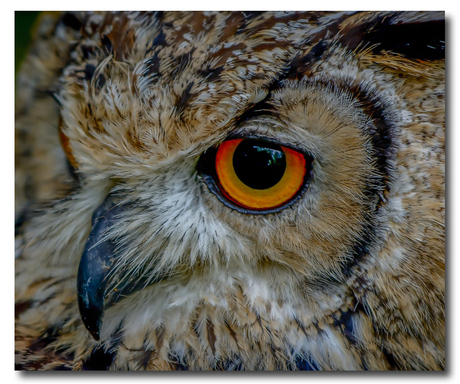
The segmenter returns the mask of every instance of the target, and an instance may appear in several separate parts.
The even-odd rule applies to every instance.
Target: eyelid
[[[73,169],[78,169],[78,164],[73,154],[70,146],[68,137],[66,136],[62,129],[63,125],[63,122],[62,117],[59,117],[59,121],[58,128],[60,142],[68,161],[69,161],[70,165]]]
[[[223,142],[235,139],[248,139],[261,140],[271,144],[279,145],[295,151],[300,152],[308,156],[312,156],[312,154],[303,147],[298,145],[293,144],[288,141],[288,137],[284,140],[278,136],[273,133],[268,132],[267,130],[259,133],[255,130],[247,129],[249,130],[243,129],[229,134],[227,138],[221,142]],[[214,147],[218,148],[219,144]]]

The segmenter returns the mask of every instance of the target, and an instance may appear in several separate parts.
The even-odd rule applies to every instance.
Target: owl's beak
[[[118,257],[115,241],[107,238],[110,229],[119,221],[122,215],[129,207],[117,203],[115,197],[109,194],[104,201],[94,212],[92,216],[92,229],[88,237],[80,261],[77,279],[77,291],[80,316],[86,328],[96,341],[100,341],[100,333],[104,311],[119,301],[133,293],[163,279],[159,275],[157,279],[137,277],[128,277],[123,274],[123,269],[119,270],[115,268]]]
[[[86,328],[95,340],[99,341],[100,337],[99,333],[102,325],[102,319],[105,307],[105,302],[108,280],[108,276],[111,271],[116,260],[114,254],[115,246],[113,242],[109,240],[104,240],[108,230],[115,224],[117,216],[122,212],[123,207],[115,204],[113,196],[109,195],[99,207],[94,212],[92,216],[92,230],[88,237],[80,262],[77,279],[77,284],[78,304],[81,318]]]

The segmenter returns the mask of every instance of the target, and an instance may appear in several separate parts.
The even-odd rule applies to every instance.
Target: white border
[[[344,1],[310,2],[304,1],[285,1],[279,2],[235,0],[219,2],[209,0],[164,2],[138,1],[132,0],[127,3],[109,1],[99,2],[84,0],[76,2],[68,2],[43,0],[39,2],[25,1],[6,2],[0,24],[2,40],[1,74],[3,78],[4,89],[1,106],[2,126],[1,151],[1,174],[6,180],[1,187],[1,238],[3,262],[1,284],[2,311],[1,322],[3,333],[0,366],[6,383],[37,381],[68,381],[89,384],[110,381],[171,382],[231,381],[236,380],[243,383],[257,381],[303,381],[329,383],[339,380],[342,384],[365,380],[380,381],[390,380],[396,384],[408,381],[441,381],[458,382],[460,376],[458,350],[459,341],[458,323],[460,319],[458,294],[459,290],[459,241],[460,235],[456,219],[460,214],[457,198],[460,193],[460,185],[456,170],[460,168],[460,158],[458,124],[456,113],[458,102],[456,95],[459,86],[455,68],[459,68],[458,45],[458,5],[453,5],[454,1],[407,1],[387,0],[383,2],[358,1],[354,0]],[[449,142],[447,146],[448,176],[447,174],[448,216],[448,266],[447,277],[448,300],[447,304],[449,348],[447,358],[448,372],[443,375],[428,373],[381,374],[377,373],[358,374],[354,373],[310,374],[255,373],[243,374],[193,373],[181,375],[157,374],[142,375],[127,373],[104,374],[99,372],[85,374],[45,373],[24,373],[14,372],[14,264],[13,213],[14,186],[14,10],[67,10],[78,9],[82,10],[117,9],[126,10],[127,4],[130,10],[160,9],[165,10],[305,10],[445,10],[448,27],[447,54],[448,59],[447,84],[449,100],[447,104],[448,125],[447,129]]]

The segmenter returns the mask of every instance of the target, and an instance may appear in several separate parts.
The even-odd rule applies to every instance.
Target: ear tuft
[[[372,50],[374,54],[378,54],[382,51],[390,51],[393,53],[401,55],[410,59],[431,60],[441,60],[445,58],[445,20],[439,20],[424,22],[417,22],[393,24],[385,19],[385,20],[363,36],[369,46],[375,45],[375,48]]]

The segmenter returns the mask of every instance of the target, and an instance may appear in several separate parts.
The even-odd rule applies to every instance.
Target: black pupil
[[[286,167],[286,161],[284,152],[280,145],[275,144],[259,140],[251,139],[245,139],[239,144],[234,153],[233,158],[233,166],[236,174],[242,182],[251,188],[260,190],[272,187],[280,181],[284,174]]]

